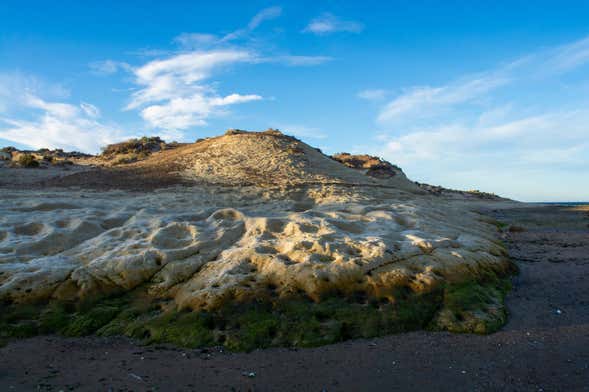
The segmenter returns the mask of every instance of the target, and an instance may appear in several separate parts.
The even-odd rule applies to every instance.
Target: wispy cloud
[[[226,95],[221,94],[213,77],[219,76],[222,70],[244,64],[277,63],[289,66],[315,66],[331,61],[332,57],[288,54],[261,53],[248,45],[253,32],[266,22],[278,18],[282,13],[282,8],[277,6],[263,9],[251,18],[246,26],[223,36],[207,33],[182,33],[173,40],[181,46],[182,50],[166,57],[155,59],[137,67],[127,68],[133,75],[135,84],[138,88],[132,95],[125,110],[139,110],[140,115],[149,127],[153,128],[180,131],[193,127],[204,126],[210,118],[227,115],[229,107],[238,104],[262,100],[262,96],[253,92],[241,93],[233,91]],[[109,71],[119,68],[119,64],[108,62],[97,67]]]
[[[272,57],[262,57],[255,53],[244,49],[219,49],[221,50],[197,51],[179,54],[163,59],[154,60],[132,70],[138,90],[133,93],[130,101],[125,110],[140,109],[140,115],[150,127],[163,129],[184,130],[197,126],[205,126],[208,118],[227,114],[227,108],[232,105],[261,100],[261,95],[251,93],[243,94],[233,92],[226,96],[220,95],[209,78],[226,67],[242,64],[253,64],[275,62],[293,66],[313,66],[332,60],[324,56],[306,56],[284,55]]]
[[[127,63],[118,61],[110,60],[103,60],[101,61],[96,61],[89,64],[89,69],[90,67],[91,72],[97,75],[111,75],[118,72],[122,70],[130,70],[131,66]]]
[[[135,83],[141,88],[134,93],[126,109],[141,109],[140,113],[142,118],[152,127],[176,130],[183,130],[195,126],[205,125],[208,117],[224,114],[223,108],[240,103],[249,102],[262,99],[260,95],[232,93],[226,96],[220,96],[212,85],[206,83],[213,73],[223,67],[243,63],[252,63],[258,60],[255,54],[242,50],[217,50],[193,52],[174,56],[164,59],[155,60],[133,70],[135,77]]]
[[[207,33],[193,32],[186,32],[181,34],[174,38],[174,41],[186,50],[196,50],[208,48],[221,45],[225,45],[237,40],[246,38],[264,22],[275,19],[281,16],[282,12],[282,8],[278,6],[275,6],[263,9],[253,16],[245,27],[233,31],[224,35],[219,35]]]
[[[70,96],[70,90],[61,84],[55,83],[50,83],[46,81],[29,74],[25,74],[21,72],[2,72],[0,75],[0,114],[4,113],[16,107],[22,106],[25,93],[34,93],[37,91],[41,91],[47,96],[52,98],[61,100],[66,99]]]
[[[282,8],[278,6],[274,6],[272,7],[266,8],[260,11],[252,18],[248,24],[248,28],[250,31],[256,29],[259,25],[265,21],[274,19],[279,17],[282,13]]]
[[[589,145],[586,141],[587,124],[589,120],[589,111],[573,111],[552,113],[508,120],[485,126],[458,122],[448,123],[427,129],[413,131],[403,135],[382,138],[377,148],[382,155],[389,157],[400,164],[412,166],[417,163],[428,166],[427,161],[434,162],[445,169],[461,170],[467,167],[474,169],[478,167],[490,165],[500,170],[503,165],[518,166],[557,161],[561,164],[578,163],[589,151]],[[559,152],[556,156],[551,152]]]
[[[348,20],[343,20],[336,16],[330,13],[325,13],[314,19],[304,28],[303,32],[312,33],[318,35],[325,35],[340,32],[360,33],[364,27],[362,23]]]
[[[496,73],[469,77],[462,80],[438,87],[422,86],[412,87],[405,93],[392,100],[388,104],[383,107],[378,116],[378,121],[382,123],[390,122],[408,116],[431,116],[437,114],[439,110],[458,104],[471,101],[486,94],[495,89],[509,83],[509,78],[501,72]]]
[[[184,48],[192,49],[206,47],[220,42],[220,38],[214,34],[200,33],[183,33],[174,38],[174,42],[175,42]]]
[[[416,86],[409,88],[382,107],[377,118],[381,124],[392,124],[397,121],[421,119],[439,115],[449,109],[473,104],[480,100],[490,96],[495,91],[524,81],[541,80],[556,76],[563,72],[570,71],[589,63],[589,36],[575,42],[529,54],[518,59],[507,63],[494,70],[474,75],[468,75],[444,85],[436,86]]]
[[[207,124],[207,118],[224,114],[223,108],[236,104],[254,101],[261,100],[261,96],[253,94],[246,95],[232,94],[223,97],[219,96],[208,96],[196,93],[185,98],[175,98],[161,105],[151,105],[142,110],[141,115],[151,125],[158,128],[173,130],[183,130],[195,126],[203,126]]]
[[[556,72],[565,72],[575,68],[589,63],[589,37],[585,38],[567,45],[564,45],[553,50],[550,50],[544,53],[542,57],[546,57],[544,68],[545,66]]]
[[[546,184],[546,189],[530,186],[529,194],[534,188],[540,198],[558,197],[558,177],[546,175],[556,167],[571,171],[581,168],[589,172],[589,145],[586,141],[589,130],[589,112],[586,107],[587,94],[575,87],[575,83],[563,85],[561,75],[589,64],[589,37],[569,44],[532,53],[483,73],[463,76],[446,84],[435,86],[413,86],[382,105],[375,119],[382,130],[371,151],[404,166],[408,172],[419,180],[433,181],[452,186],[464,181],[483,188],[486,182],[496,186],[500,178],[514,189],[518,188],[517,179],[532,178]],[[578,71],[574,80],[581,82],[588,80]],[[496,191],[506,191],[517,197],[517,191],[505,187]],[[542,178],[539,169],[541,164],[548,165]],[[567,99],[559,99],[562,93]]]
[[[80,107],[84,112],[86,115],[92,118],[98,118],[102,115],[98,107],[92,104],[86,102],[82,102],[81,104],[80,102]]]
[[[379,101],[384,100],[387,94],[387,90],[381,89],[368,89],[358,92],[357,96],[358,98],[370,101]]]

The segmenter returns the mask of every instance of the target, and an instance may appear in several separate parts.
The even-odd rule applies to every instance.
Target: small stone
[[[133,373],[129,373],[129,377],[130,376],[136,379],[136,380],[143,381],[143,379],[139,376]]]

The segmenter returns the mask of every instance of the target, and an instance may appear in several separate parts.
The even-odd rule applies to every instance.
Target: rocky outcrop
[[[450,189],[445,187],[432,185],[423,183],[415,182],[421,189],[433,195],[438,196],[452,197],[457,198],[466,199],[493,200],[497,201],[502,200],[507,200],[493,193],[484,192],[477,190],[466,190],[468,191]]]
[[[360,291],[371,297],[395,302],[395,292],[400,286],[416,292],[428,292],[445,283],[471,279],[486,271],[502,274],[510,268],[502,247],[495,237],[494,226],[478,221],[476,215],[449,205],[433,205],[426,201],[395,201],[395,193],[382,190],[366,193],[345,191],[336,188],[310,189],[298,194],[279,191],[261,191],[251,188],[237,192],[224,190],[160,192],[151,196],[126,195],[116,192],[85,198],[83,192],[76,196],[55,194],[3,199],[0,232],[0,299],[16,302],[75,300],[132,289],[145,284],[154,297],[172,298],[178,306],[195,309],[219,307],[229,301],[243,301],[271,296],[286,297],[302,294],[317,301],[335,291],[348,295]]]
[[[142,291],[142,302],[165,303],[165,309],[214,312],[236,304],[260,303],[283,304],[295,299],[322,303],[332,297],[354,304],[364,313],[369,303],[373,312],[397,311],[410,298],[434,298],[453,285],[498,279],[509,274],[512,268],[493,224],[487,223],[464,205],[425,194],[394,166],[373,157],[340,155],[342,164],[298,140],[274,131],[261,133],[237,132],[164,151],[116,172],[134,176],[142,169],[164,177],[173,172],[182,177],[190,187],[161,189],[153,192],[93,191],[82,189],[25,191],[0,189],[0,304],[84,303],[93,299]],[[471,330],[481,326],[475,322],[459,324],[456,311],[445,309],[443,302],[432,302],[427,312],[436,312],[439,328]],[[503,305],[492,294],[493,313]],[[86,172],[75,178],[81,180],[93,177]],[[484,306],[476,312],[489,315]],[[402,316],[411,319],[413,309]]]
[[[377,178],[389,178],[398,175],[404,175],[402,171],[398,166],[394,165],[389,162],[377,157],[364,154],[362,155],[354,155],[347,153],[341,153],[330,156],[335,160],[351,168],[364,171],[366,175]]]

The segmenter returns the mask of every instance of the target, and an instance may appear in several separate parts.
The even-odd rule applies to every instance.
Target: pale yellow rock
[[[444,280],[458,281],[472,277],[478,269],[502,272],[508,267],[493,225],[479,221],[477,213],[428,196],[413,196],[411,200],[400,202],[395,198],[399,191],[379,188],[331,190],[326,198],[314,198],[326,190],[308,188],[304,192],[314,206],[301,212],[297,201],[288,198],[288,193],[279,189],[247,189],[247,198],[238,192],[222,193],[212,188],[179,188],[143,195],[121,192],[100,193],[49,191],[32,196],[28,192],[0,191],[0,298],[17,302],[47,300],[56,295],[61,299],[76,299],[104,293],[124,291],[146,284],[154,297],[173,298],[180,307],[212,308],[231,300],[245,300],[257,297],[305,294],[316,300],[332,292],[351,293],[361,290],[371,295],[393,299],[394,287],[405,286],[419,292],[428,292]]]
[[[20,303],[55,299],[71,300],[127,291],[143,285],[153,297],[172,299],[181,308],[215,308],[229,301],[246,301],[253,298],[279,298],[304,294],[315,300],[334,293],[352,294],[356,292],[393,301],[399,288],[405,287],[417,292],[429,292],[445,282],[459,282],[489,271],[507,272],[509,265],[493,224],[483,222],[474,204],[425,194],[401,174],[386,179],[376,179],[344,166],[303,143],[275,134],[231,134],[174,150],[173,155],[159,155],[141,165],[176,159],[181,175],[199,185],[143,192],[72,190],[19,191],[0,189],[0,299]]]

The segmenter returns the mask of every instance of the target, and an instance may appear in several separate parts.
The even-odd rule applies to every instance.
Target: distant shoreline
[[[589,201],[580,201],[578,202],[529,202],[529,204],[548,205],[563,205],[570,206],[585,205],[589,205]]]

